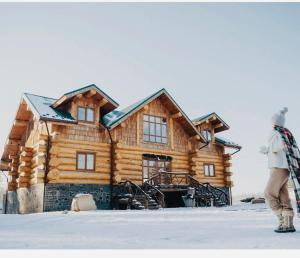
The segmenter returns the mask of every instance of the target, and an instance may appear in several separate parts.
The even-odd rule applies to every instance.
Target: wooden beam
[[[174,119],[176,119],[182,117],[182,113],[180,112],[173,114],[170,116]]]
[[[146,111],[150,108],[148,107],[150,106],[146,105],[142,108]]]
[[[20,144],[21,140],[22,139],[18,139],[11,138],[7,139],[7,140],[5,144],[7,145],[8,144]]]
[[[190,136],[189,140],[200,140],[200,136],[199,135],[195,135],[191,137]]]
[[[221,124],[217,124],[217,125],[213,127],[216,128],[214,129],[219,128],[224,126],[223,123],[219,123]]]
[[[83,94],[81,93],[77,95],[74,97],[74,102],[76,102],[82,98],[83,96]]]
[[[211,121],[212,121],[216,120],[216,116],[215,115],[210,118],[208,119]]]
[[[137,113],[136,122],[137,120],[136,128],[137,126],[136,131],[136,137],[137,145],[139,145],[140,141],[140,117],[139,113]]]
[[[171,148],[173,151],[174,147],[174,131],[173,124],[173,120],[174,119],[170,118],[170,123],[169,121],[170,127],[170,135],[171,133],[170,138],[170,142]]]
[[[92,97],[93,96],[98,92],[94,89],[89,90],[86,94],[85,93],[86,97]]]
[[[54,109],[55,108],[65,101],[67,98],[68,97],[64,96],[62,97],[53,104]]]
[[[99,103],[100,108],[101,107],[108,103],[108,99],[107,101],[104,97]]]
[[[14,122],[14,126],[27,126],[28,125],[28,121],[24,120],[20,120],[16,119]]]

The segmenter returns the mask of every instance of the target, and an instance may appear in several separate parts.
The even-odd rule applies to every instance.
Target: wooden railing
[[[206,183],[201,183],[195,179],[187,172],[169,172],[161,171],[146,181],[145,180],[144,184],[151,185],[156,187],[162,188],[167,185],[180,186],[180,185],[194,187],[196,191],[196,196],[203,199],[203,201],[208,202],[213,202],[214,205],[217,206],[222,203],[227,205],[229,202],[228,196],[225,191],[213,186],[209,183],[205,182]]]
[[[159,204],[161,208],[164,208],[165,206],[165,195],[156,187],[152,185],[147,182],[144,182],[142,186],[142,187],[144,190],[146,192]],[[150,191],[151,193],[151,194],[149,193]]]
[[[144,182],[152,185],[188,185],[189,183],[189,177],[188,179],[189,174],[186,172],[156,172],[158,173],[146,181]]]
[[[139,196],[139,199],[142,199],[142,201],[146,208],[147,208],[148,202],[151,198],[150,197],[141,187],[134,183],[130,181],[123,181],[118,184],[117,191],[114,195],[115,198],[117,199],[121,196],[125,197],[128,196],[129,202],[136,198],[136,196]]]

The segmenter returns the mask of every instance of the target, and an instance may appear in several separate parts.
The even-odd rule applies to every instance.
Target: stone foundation
[[[43,200],[44,184],[39,184],[37,185],[32,186],[29,188],[19,188],[17,191],[18,195],[19,207],[19,214],[38,213],[43,212]]]
[[[19,204],[17,191],[8,191],[7,194],[7,201],[6,214],[18,214],[19,212]]]
[[[45,211],[55,211],[70,210],[73,197],[79,193],[87,193],[92,194],[94,199],[96,203],[97,209],[110,209],[110,187],[107,185],[85,184],[47,184],[45,188]],[[16,191],[9,191],[7,198],[7,214],[23,214],[43,212],[43,206],[44,184],[40,184],[30,187],[32,188],[20,188]]]
[[[9,214],[19,214],[17,213],[24,214],[42,212],[43,212],[43,190],[44,186],[43,184],[40,184],[33,186],[30,188],[20,188],[15,191],[8,191],[7,200],[7,208],[6,213]]]
[[[96,203],[97,209],[110,209],[110,188],[108,185],[86,184],[46,184],[45,205],[45,211],[55,211],[70,210],[73,197],[79,193],[84,193],[93,195],[93,197]]]

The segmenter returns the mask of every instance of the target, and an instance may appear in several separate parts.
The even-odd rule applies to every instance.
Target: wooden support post
[[[173,124],[173,120],[174,119],[170,118],[170,124],[169,122],[170,126],[170,142],[171,148],[173,151],[174,147],[174,131]]]
[[[136,137],[137,145],[141,144],[140,143],[140,115],[141,114],[137,113],[136,122],[137,120],[136,131]]]

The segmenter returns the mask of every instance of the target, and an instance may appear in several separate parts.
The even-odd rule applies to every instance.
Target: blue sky
[[[270,117],[283,106],[288,106],[287,125],[300,141],[300,120],[298,103],[300,82],[299,76],[300,60],[300,4],[272,3],[240,3],[220,4],[198,3],[186,4],[178,3],[160,4],[150,3],[138,4],[134,3],[126,4],[114,3],[70,4],[10,4],[0,3],[0,10],[0,94],[1,116],[0,146],[3,146],[16,111],[22,92],[28,92],[51,97],[58,97],[69,90],[93,83],[97,84],[124,107],[164,87],[170,92],[178,103],[191,118],[215,111],[231,126],[231,130],[221,134],[243,145],[243,150],[235,156],[233,169],[235,186],[233,190],[234,194],[263,191],[268,175],[266,158],[258,153],[259,146],[265,144],[271,128]]]

